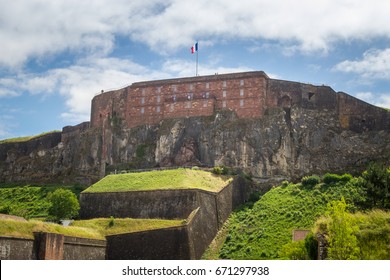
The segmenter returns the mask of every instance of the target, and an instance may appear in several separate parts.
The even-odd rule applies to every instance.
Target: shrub
[[[222,173],[222,168],[218,166],[217,166],[213,167],[213,168],[212,172],[217,175],[221,175]]]
[[[342,176],[335,174],[330,173],[326,173],[323,177],[323,181],[325,184],[329,184],[336,183],[340,181],[341,181]]]
[[[320,177],[316,175],[311,175],[313,176],[307,176],[303,177],[301,181],[303,186],[306,187],[313,187],[318,184],[320,183]]]
[[[66,219],[71,218],[77,216],[79,211],[80,207],[79,203],[75,194],[69,190],[65,189],[58,189],[53,192],[48,194],[47,198],[52,204],[49,210],[49,215],[57,221],[59,221],[62,219]]]

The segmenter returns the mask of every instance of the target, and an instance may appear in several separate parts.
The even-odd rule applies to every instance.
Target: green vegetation
[[[77,216],[79,211],[80,207],[78,200],[75,194],[69,190],[65,189],[58,189],[53,192],[48,194],[47,198],[51,205],[49,209],[49,214],[55,221],[59,221],[62,219],[69,219]]]
[[[353,226],[351,216],[347,213],[346,208],[346,203],[343,197],[340,201],[333,201],[328,204],[330,221],[328,225],[329,244],[328,251],[328,258],[331,259],[337,260],[358,259],[360,251],[359,247],[357,245],[357,237],[352,233],[357,231],[357,228]]]
[[[58,132],[62,132],[58,130],[53,130],[55,131],[45,132],[38,135],[30,136],[21,137],[5,139],[4,140],[0,140],[0,144],[8,143],[25,142],[26,142],[33,139],[44,136],[45,135],[54,133]]]
[[[100,239],[105,239],[99,232],[95,230],[90,228],[74,227],[64,227],[58,224],[51,223],[47,223],[40,221],[35,220],[25,221],[1,220],[0,225],[0,236],[9,236],[27,238],[33,238],[33,232],[46,232],[62,234],[69,236]]]
[[[49,210],[52,204],[47,198],[48,194],[60,188],[64,188],[68,189],[77,195],[84,189],[80,186],[71,186],[67,187],[63,186],[14,186],[11,187],[3,185],[0,188],[0,213],[14,215],[23,217],[27,219],[34,218],[47,218],[49,215]]]
[[[62,234],[69,236],[80,237],[84,238],[105,239],[105,235],[110,235],[148,230],[153,229],[163,228],[177,226],[185,224],[186,220],[169,220],[147,219],[132,219],[128,218],[124,219],[114,219],[114,225],[111,218],[98,218],[100,219],[82,220],[75,221],[72,226],[64,227],[60,225],[52,223],[47,223],[35,220],[25,221],[1,220],[0,225],[0,235],[27,238],[33,238],[33,232],[46,232]]]
[[[232,176],[217,176],[209,172],[198,170],[180,168],[173,170],[153,171],[147,172],[120,174],[107,176],[84,191],[85,192],[114,192],[129,191],[150,190],[173,189],[192,189],[196,188],[211,191],[219,191],[230,182],[232,181]]]
[[[328,184],[320,183],[313,185],[318,179],[317,177],[303,178],[304,184],[300,183],[296,184],[284,182],[281,186],[274,188],[259,199],[256,203],[246,205],[232,214],[230,218],[230,222],[229,231],[226,237],[225,243],[220,252],[220,258],[237,259],[275,259],[285,257],[281,252],[283,246],[291,242],[292,229],[310,229],[318,218],[325,213],[327,209],[327,205],[330,201],[339,200],[344,196],[349,205],[349,210],[357,210],[356,204],[364,202],[364,190],[361,178],[353,178],[347,181],[348,176],[344,176],[345,179],[334,182]]]
[[[147,219],[117,218],[112,217],[110,218],[99,218],[88,220],[79,220],[75,221],[72,225],[73,226],[92,229],[98,232],[103,236],[110,235],[126,233],[142,231],[169,227],[178,226],[185,224],[187,222],[184,220],[169,220],[151,219]]]
[[[314,228],[315,234],[323,234],[330,244],[328,259],[350,259],[381,260],[390,260],[390,213],[380,210],[374,210],[367,213],[360,212],[353,214],[344,212],[342,214],[349,225],[347,228],[341,227],[344,231],[339,232],[339,229],[332,228],[336,224],[342,222],[333,215],[321,218],[317,221]],[[342,238],[348,238],[347,242],[341,242],[334,244]],[[343,201],[335,203],[343,205]],[[349,230],[349,235],[344,234]]]
[[[296,184],[284,182],[279,186],[272,189],[255,202],[249,203],[232,213],[223,246],[219,251],[219,258],[236,259],[315,259],[317,255],[317,241],[315,237],[319,233],[324,235],[329,245],[328,259],[390,259],[390,213],[371,209],[376,208],[387,210],[390,204],[389,179],[390,169],[384,165],[371,164],[361,177],[354,178],[349,174],[340,175],[327,173],[321,178],[316,175],[303,177],[301,182]],[[292,229],[311,229],[314,233],[308,235],[305,240],[297,242],[291,242]],[[363,210],[370,211],[366,213],[356,212]]]

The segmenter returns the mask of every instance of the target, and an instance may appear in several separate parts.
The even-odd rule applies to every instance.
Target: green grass
[[[26,136],[22,137],[12,138],[1,140],[0,139],[0,144],[9,143],[23,142],[27,142],[28,141],[45,135],[54,133],[58,132],[62,132],[58,130],[53,130],[55,131],[45,132],[38,135],[30,136]]]
[[[80,186],[59,186],[55,185],[47,186],[12,186],[2,185],[0,188],[0,213],[14,215],[23,217],[27,219],[39,217],[44,218],[48,216],[48,211],[51,205],[51,204],[46,197],[49,192],[52,192],[59,188],[65,188],[69,189],[77,195],[84,189]]]
[[[311,229],[318,218],[325,213],[328,201],[339,200],[343,195],[348,203],[360,203],[362,199],[362,188],[360,183],[360,179],[355,178],[348,182],[342,181],[330,184],[319,183],[314,186],[303,186],[301,183],[297,184],[286,183],[272,189],[252,205],[247,205],[232,213],[229,219],[229,229],[224,244],[219,252],[219,257],[227,259],[278,259],[280,248],[291,241],[293,229]],[[353,206],[350,210],[356,210]]]
[[[80,220],[76,221],[71,225],[74,226],[88,228],[95,230],[104,236],[107,235],[111,235],[149,230],[156,229],[178,226],[185,224],[187,222],[184,220],[171,220],[149,219],[143,219],[121,218],[95,218],[97,219],[85,220]]]
[[[0,219],[0,236],[8,236],[26,238],[33,238],[33,232],[46,232],[62,234],[69,236],[80,237],[85,238],[104,239],[104,236],[97,231],[93,229],[89,228],[75,227],[64,227],[60,225],[51,223],[47,223],[40,221],[35,220],[25,221],[3,220]]]
[[[87,189],[83,192],[117,192],[130,191],[151,190],[174,189],[199,189],[217,192],[233,180],[231,176],[218,176],[208,172],[200,170],[185,169],[179,168],[181,169],[157,171],[109,175],[104,178]]]
[[[75,221],[71,226],[65,227],[52,223],[46,223],[38,220],[22,221],[17,221],[5,219],[0,219],[0,236],[8,236],[26,238],[33,238],[33,232],[47,232],[61,234],[75,237],[99,239],[104,240],[106,235],[110,235],[135,232],[177,226],[185,224],[186,220],[169,220],[147,219],[132,219],[128,218],[122,219],[99,218],[97,219]]]
[[[367,213],[360,212],[353,214],[349,214],[352,219],[352,224],[357,230],[353,233],[357,238],[360,255],[359,259],[368,260],[390,260],[390,212],[387,212],[379,210],[374,210]],[[327,229],[331,218],[324,217],[317,220],[315,227],[314,232],[327,235]]]

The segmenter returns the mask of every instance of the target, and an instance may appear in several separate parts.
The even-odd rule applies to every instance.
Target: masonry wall
[[[33,239],[21,238],[2,236],[0,236],[0,260],[28,260],[35,259],[33,251],[34,241]]]
[[[82,193],[80,196],[80,206],[81,204],[80,215],[80,219],[87,219],[101,217],[108,217],[113,216],[117,218],[123,218],[127,217],[138,218],[150,218],[173,219],[184,219],[196,208],[197,202],[197,190],[156,190],[154,191],[117,192],[109,193]]]
[[[102,240],[91,239],[65,236],[58,234],[42,232],[34,233],[34,239],[0,236],[0,260],[65,260],[101,260],[105,259],[106,251],[106,241]]]

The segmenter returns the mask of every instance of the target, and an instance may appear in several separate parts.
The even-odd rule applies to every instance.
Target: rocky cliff
[[[91,128],[88,122],[72,127],[65,127],[62,132],[47,135],[25,142],[0,144],[0,182],[55,183],[79,183],[88,185],[96,181],[107,172],[114,172],[126,169],[147,168],[161,166],[202,165],[212,166],[223,165],[235,167],[260,178],[283,177],[291,179],[314,173],[321,174],[325,172],[348,172],[361,171],[369,161],[380,160],[390,164],[390,112],[367,104],[343,93],[332,93],[333,103],[322,107],[282,102],[277,106],[267,109],[262,117],[247,119],[238,118],[234,111],[224,110],[217,111],[211,116],[166,119],[155,125],[143,125],[128,129],[118,117],[111,117],[100,127]]]

